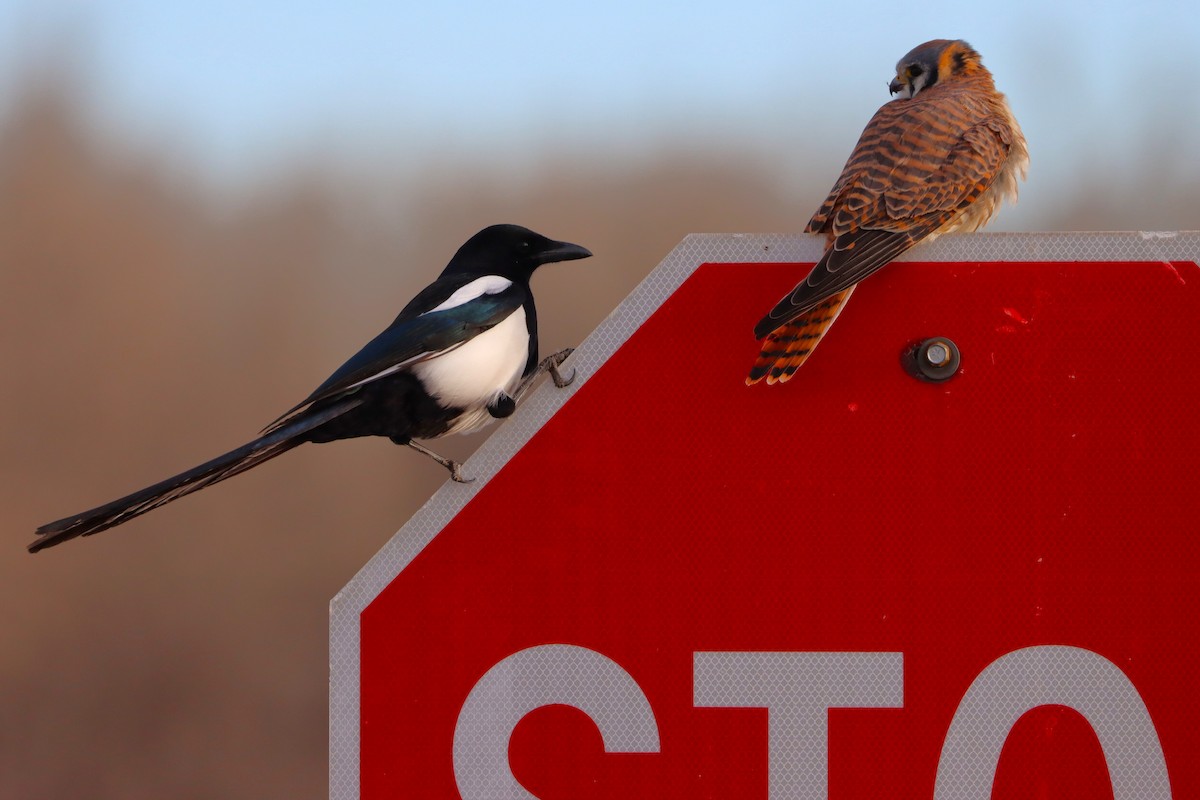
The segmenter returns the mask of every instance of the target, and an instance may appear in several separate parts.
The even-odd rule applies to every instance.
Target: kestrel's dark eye
[[[907,68],[907,75],[910,79],[915,78],[919,76],[923,73],[923,68],[918,65],[913,65]]]

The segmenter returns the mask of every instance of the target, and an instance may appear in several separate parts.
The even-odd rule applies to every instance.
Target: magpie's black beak
[[[893,96],[899,93],[905,86],[904,82],[898,77],[892,80],[889,84],[889,88],[890,92]]]
[[[587,258],[593,255],[589,250],[581,246],[567,242],[553,242],[537,255],[537,263],[542,264]]]

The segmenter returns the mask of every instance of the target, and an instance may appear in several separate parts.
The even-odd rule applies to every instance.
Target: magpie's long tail
[[[315,412],[302,412],[294,421],[286,423],[249,443],[184,472],[104,505],[43,525],[36,530],[39,538],[28,545],[29,552],[36,552],[80,536],[89,536],[120,524],[184,496],[257,466],[308,441],[308,434],[316,427],[360,404],[357,398],[348,398]]]

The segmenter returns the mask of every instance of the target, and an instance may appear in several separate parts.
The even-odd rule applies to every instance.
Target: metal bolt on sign
[[[915,378],[931,382],[944,382],[956,374],[961,364],[961,356],[957,345],[947,337],[932,337],[924,340],[906,350],[902,358],[906,371]]]

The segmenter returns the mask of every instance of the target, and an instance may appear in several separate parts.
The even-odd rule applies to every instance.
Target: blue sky
[[[143,0],[0,0],[0,94],[0,111],[23,70],[50,52],[69,51],[84,79],[85,95],[105,124],[137,137],[170,140],[197,164],[230,174],[320,148],[345,155],[381,152],[396,160],[418,162],[448,148],[525,163],[547,149],[605,153],[734,139],[761,147],[764,153],[795,154],[798,142],[822,142],[847,152],[874,109],[888,98],[885,86],[897,57],[929,37],[966,38],[980,50],[1027,132],[1036,168],[1050,179],[1063,179],[1085,154],[1103,154],[1120,171],[1130,152],[1174,127],[1200,124],[1200,3],[1009,2],[827,3],[692,0],[653,3],[646,0],[395,3],[217,0],[170,2]]]

